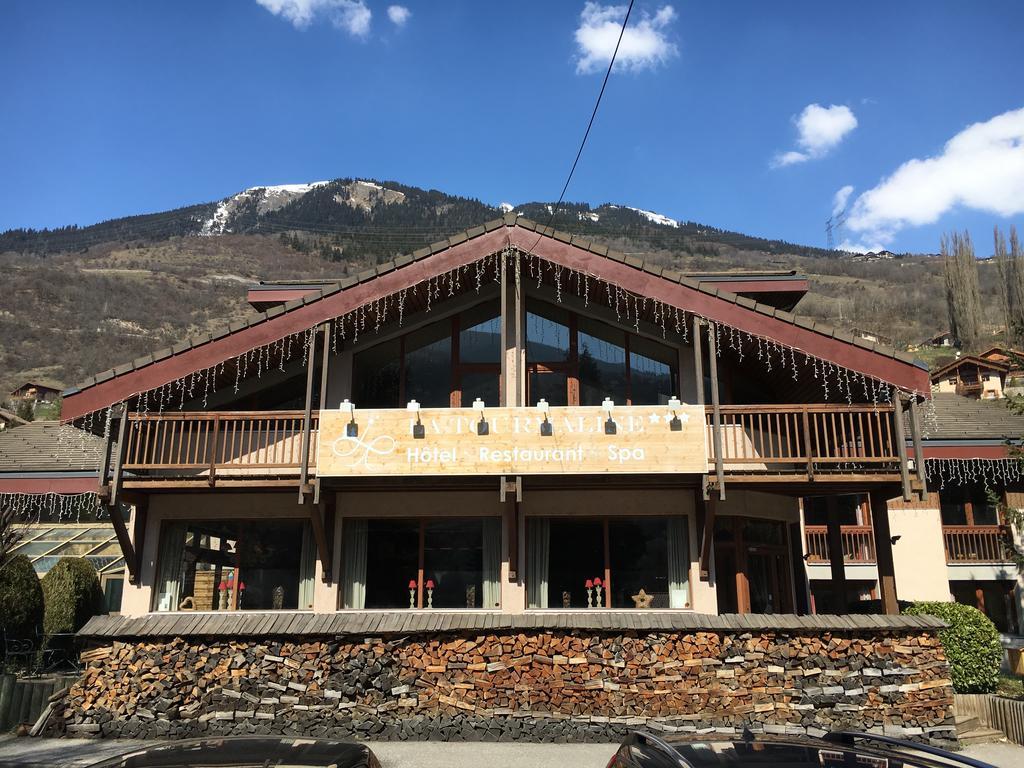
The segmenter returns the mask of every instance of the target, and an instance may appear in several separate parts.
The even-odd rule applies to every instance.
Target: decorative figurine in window
[[[471,609],[476,607],[476,584],[471,584],[466,587],[466,608]]]
[[[284,592],[283,586],[279,585],[273,589],[272,596],[272,605],[274,610],[280,610],[283,608]]]
[[[565,610],[571,608],[571,595],[569,591],[562,591],[562,606]]]

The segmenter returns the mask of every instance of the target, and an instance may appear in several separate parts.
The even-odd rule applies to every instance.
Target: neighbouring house
[[[10,392],[9,397],[11,401],[28,401],[34,405],[43,403],[50,404],[56,401],[60,396],[64,385],[50,381],[35,380],[27,382]]]
[[[124,561],[109,515],[97,502],[97,470],[105,444],[102,438],[57,422],[35,421],[0,433],[0,506],[14,504],[22,514],[20,542],[12,553],[28,556],[40,578],[63,556],[85,557],[97,568],[108,611],[120,611]]]
[[[921,346],[946,347],[957,347],[954,335],[949,331],[944,331],[924,341]]]
[[[20,425],[28,424],[29,422],[10,411],[0,408],[0,432]]]
[[[1004,400],[979,400],[948,393],[937,393],[925,418],[926,434],[921,446],[929,489],[911,500],[890,499],[889,530],[896,540],[893,550],[895,587],[901,600],[953,600],[980,608],[997,625],[1008,646],[1019,646],[1024,639],[1024,581],[1013,560],[1015,538],[1004,516],[1004,507],[1024,508],[1024,467],[1014,448],[1024,442],[1024,416],[1011,411]],[[806,497],[803,504],[804,556],[814,608],[820,611],[855,609],[858,601],[877,599],[881,588],[874,543],[871,511],[866,497],[861,494]],[[829,560],[832,546],[843,549],[843,566]]]
[[[260,284],[248,296],[259,315],[94,376],[65,391],[62,415],[75,430],[102,438],[92,486],[113,528],[126,567],[120,617],[96,617],[79,633],[88,645],[89,677],[55,705],[70,733],[113,733],[126,721],[137,736],[289,731],[404,738],[611,739],[636,726],[814,733],[854,726],[942,741],[954,735],[950,682],[934,619],[900,616],[889,504],[927,494],[923,422],[932,393],[928,371],[912,356],[797,315],[806,281],[795,275],[683,275],[509,214],[337,283]],[[803,562],[802,498],[866,496],[880,592],[878,616],[814,615]],[[127,691],[129,711],[175,711],[170,722],[129,716],[115,690]],[[858,691],[836,697],[823,687],[840,681]],[[168,669],[197,668],[187,680]],[[830,565],[844,567],[840,547]]]
[[[963,355],[931,372],[931,380],[936,393],[951,393],[978,399],[998,399],[1003,397],[1009,369],[1008,364],[972,355]]]

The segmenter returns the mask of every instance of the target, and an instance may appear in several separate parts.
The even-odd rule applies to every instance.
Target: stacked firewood
[[[318,639],[306,641],[175,638],[157,642],[116,642],[85,652],[86,672],[54,710],[51,733],[146,736],[265,733],[287,733],[384,738],[513,738],[540,740],[611,737],[638,725],[666,730],[737,732],[745,727],[768,732],[820,734],[837,728],[867,729],[936,741],[952,738],[952,692],[944,653],[935,634],[882,632],[872,635],[690,632],[596,634],[568,631],[521,633]]]

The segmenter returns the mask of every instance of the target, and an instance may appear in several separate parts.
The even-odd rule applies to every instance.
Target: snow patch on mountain
[[[508,213],[512,212],[515,208],[515,206],[507,202],[502,202],[496,207],[504,213]]]
[[[665,226],[669,226],[675,228],[679,228],[679,222],[669,217],[653,212],[629,206],[624,206],[629,210],[636,212],[653,223]]]
[[[251,187],[220,202],[212,217],[204,222],[200,231],[200,235],[214,235],[230,232],[230,221],[233,214],[244,204],[255,198],[258,215],[262,215],[278,209],[318,187],[328,184],[328,180],[306,183]]]

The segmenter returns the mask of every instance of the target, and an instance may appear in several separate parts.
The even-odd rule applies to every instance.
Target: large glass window
[[[981,525],[999,525],[998,506],[990,496],[989,488],[981,482],[972,484],[949,485],[939,491],[941,516],[943,525],[952,526]]]
[[[678,353],[675,349],[617,327],[538,301],[529,301],[526,322],[528,382],[528,400],[531,405],[543,398],[553,405],[599,405],[607,396],[619,404],[647,405],[663,404],[678,391]]]
[[[415,330],[403,336],[357,351],[354,358],[353,400],[357,406],[368,408],[398,408],[414,398],[424,407],[470,406],[477,396],[489,405],[497,405],[500,398],[501,324],[497,302],[486,302],[459,314]]]
[[[867,510],[867,502],[866,497],[859,495],[842,495],[831,497],[806,497],[803,502],[805,524],[812,526],[826,526],[828,522],[828,509],[830,504],[835,504],[837,516],[841,526],[856,526],[869,524],[870,516]]]
[[[460,518],[434,519],[347,519],[343,528],[343,565],[342,586],[344,608],[391,609],[426,608],[449,609],[494,609],[500,607],[500,518]]]
[[[182,610],[260,610],[312,608],[314,553],[308,524],[298,520],[262,521],[236,521],[168,522],[162,526],[158,560],[158,572],[155,610],[165,611]]]
[[[528,601],[531,608],[548,609],[625,608],[689,608],[689,551],[687,518],[679,516],[663,517],[651,516],[603,519],[531,518],[528,523],[527,579]]]

